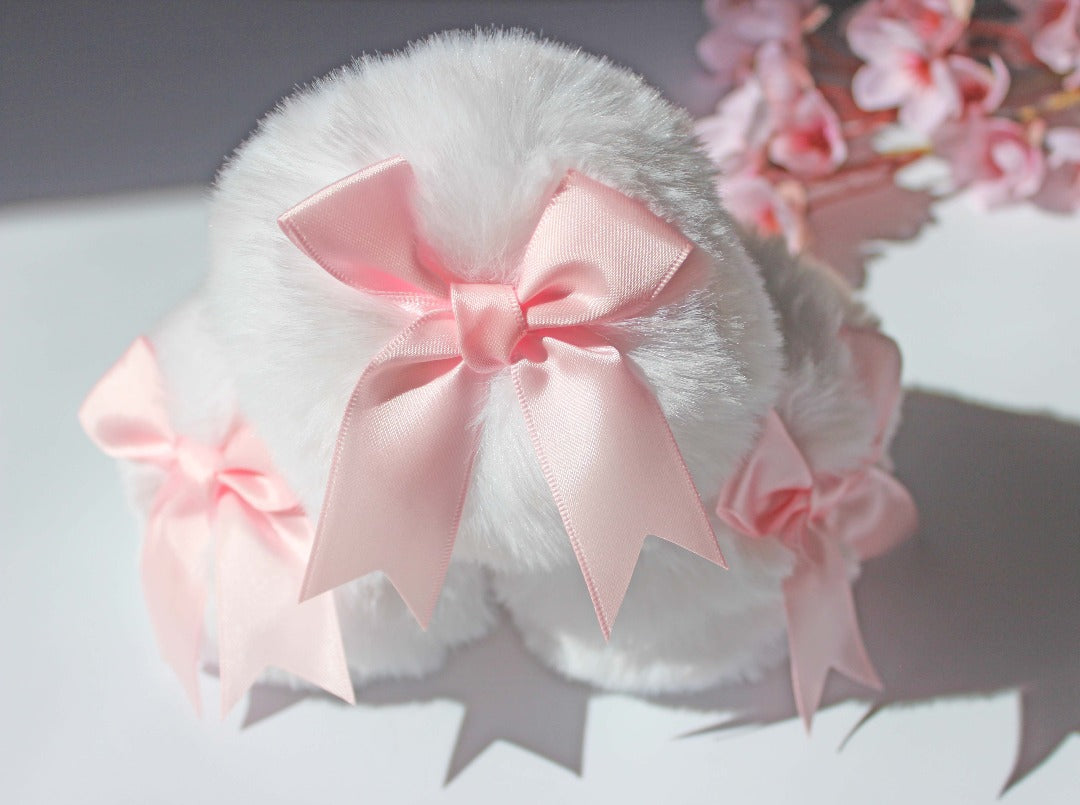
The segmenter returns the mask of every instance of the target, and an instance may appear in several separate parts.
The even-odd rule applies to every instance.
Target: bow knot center
[[[451,286],[451,301],[457,327],[459,349],[466,366],[481,374],[495,372],[511,363],[514,349],[527,329],[526,320],[514,289],[511,285],[475,283],[456,283]]]
[[[776,533],[789,548],[805,555],[813,561],[819,562],[821,549],[814,534],[814,526],[822,526],[836,516],[857,477],[826,475],[816,476],[811,487],[782,490],[771,494],[764,518],[768,523],[768,533]]]
[[[220,451],[204,444],[180,436],[177,441],[175,449],[176,461],[182,473],[200,486],[207,486],[217,474],[221,465],[221,458]]]

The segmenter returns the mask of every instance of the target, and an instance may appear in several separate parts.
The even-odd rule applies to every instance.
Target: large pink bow
[[[331,275],[357,290],[391,299],[419,316],[376,355],[359,379],[344,415],[303,595],[317,594],[371,571],[384,570],[423,627],[432,616],[451,555],[479,435],[476,420],[493,374],[508,367],[535,451],[583,573],[601,627],[606,637],[620,606],[646,535],[656,535],[719,564],[724,564],[709,521],[656,398],[624,355],[595,328],[642,314],[696,249],[672,226],[618,192],[572,171],[547,205],[518,263],[515,285],[463,282],[451,275],[419,237],[410,202],[414,176],[408,163],[398,157],[372,166],[327,187],[282,215],[279,224],[295,244]]]
[[[354,701],[335,608],[330,594],[298,605],[299,590],[312,539],[312,528],[292,493],[274,472],[264,448],[248,427],[238,426],[220,446],[206,445],[175,434],[169,421],[163,381],[150,343],[140,337],[94,387],[79,411],[80,422],[93,441],[111,457],[155,465],[165,473],[149,513],[141,563],[144,595],[162,656],[177,674],[197,711],[201,709],[197,678],[202,639],[211,534],[216,536],[217,613],[222,713],[226,713],[269,665],[291,672],[350,702]]]
[[[864,558],[883,552],[915,532],[917,512],[908,491],[881,466],[886,432],[899,400],[900,354],[889,338],[872,331],[845,329],[842,333],[864,387],[878,414],[876,435],[868,455],[856,470],[843,476],[813,472],[776,411],[769,411],[757,444],[738,472],[722,487],[716,514],[739,532],[755,537],[776,536],[797,554],[796,568],[783,586],[787,619],[793,685],[797,707],[808,728],[819,703],[830,667],[870,687],[880,689],[881,682],[869,658],[859,630],[841,547],[844,542]]]

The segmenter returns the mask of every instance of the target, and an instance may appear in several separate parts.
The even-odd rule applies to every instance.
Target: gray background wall
[[[223,157],[241,141],[258,118],[291,89],[366,51],[395,49],[411,40],[441,29],[482,25],[521,26],[608,56],[638,71],[676,102],[703,113],[716,98],[695,58],[694,45],[707,26],[699,0],[609,0],[484,2],[381,0],[102,0],[98,2],[51,0],[0,0],[0,204],[43,197],[84,195],[210,180]]]

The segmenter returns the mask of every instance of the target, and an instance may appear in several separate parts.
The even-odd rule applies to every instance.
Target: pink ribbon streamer
[[[776,536],[797,554],[796,568],[783,585],[796,707],[808,729],[820,701],[830,667],[867,686],[880,690],[882,684],[867,654],[858,625],[841,544],[850,545],[862,559],[882,553],[912,534],[918,522],[915,505],[905,488],[879,465],[883,460],[886,433],[899,401],[900,355],[895,343],[874,331],[846,329],[841,333],[865,390],[877,412],[875,437],[868,455],[856,471],[843,476],[814,472],[776,411],[769,411],[757,444],[738,471],[721,489],[716,514],[738,532],[755,537]]]
[[[377,569],[385,572],[422,627],[431,619],[450,559],[479,437],[475,420],[493,373],[508,368],[540,464],[581,567],[602,631],[608,636],[647,534],[666,539],[716,563],[724,564],[709,521],[656,398],[619,349],[599,335],[596,326],[628,319],[647,310],[681,265],[699,252],[676,229],[619,192],[571,171],[546,207],[519,262],[516,285],[464,283],[449,273],[419,237],[410,202],[414,176],[406,160],[395,158],[371,166],[324,189],[285,213],[278,222],[292,241],[324,270],[356,290],[386,298],[419,315],[377,354],[359,378],[344,416],[302,595],[314,595]]]
[[[177,435],[169,422],[163,381],[150,342],[140,337],[96,385],[80,409],[79,418],[88,435],[107,454],[118,459],[153,464],[165,474],[151,506],[140,564],[144,594],[161,654],[179,678],[196,711],[201,710],[197,679],[207,595],[206,584],[212,535],[216,535],[217,612],[222,714],[227,713],[268,666],[277,667],[303,678],[349,702],[354,700],[333,599],[330,594],[296,604],[313,534],[309,523],[284,481],[275,474],[266,451],[247,426],[236,427],[219,447],[202,444]]]

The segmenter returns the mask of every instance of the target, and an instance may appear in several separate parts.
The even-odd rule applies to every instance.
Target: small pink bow
[[[774,409],[766,417],[758,442],[738,472],[722,487],[716,514],[738,532],[755,537],[776,536],[797,554],[796,568],[783,585],[796,707],[808,727],[820,701],[829,668],[834,668],[870,687],[880,690],[881,682],[867,654],[859,629],[840,544],[848,544],[863,558],[883,552],[912,534],[917,526],[916,508],[906,489],[881,466],[886,432],[899,400],[900,354],[893,341],[875,331],[845,329],[842,333],[862,383],[877,412],[876,435],[869,454],[855,471],[842,476],[814,472]]]
[[[419,315],[374,357],[359,379],[343,418],[303,594],[314,595],[376,569],[385,572],[423,627],[432,616],[451,555],[480,432],[476,421],[493,373],[508,368],[534,448],[583,573],[603,633],[608,636],[647,534],[668,540],[718,564],[724,564],[709,521],[656,398],[620,350],[596,329],[644,313],[695,249],[675,228],[615,190],[571,171],[546,207],[518,263],[515,285],[464,282],[451,275],[419,237],[410,202],[414,176],[408,163],[397,157],[372,166],[327,187],[284,214],[278,223],[293,242],[328,273],[357,290],[386,298]]]
[[[88,435],[108,456],[158,466],[165,474],[150,508],[141,562],[144,594],[161,654],[177,674],[197,711],[201,710],[197,679],[207,593],[205,582],[212,533],[216,535],[217,614],[222,711],[224,716],[269,665],[291,672],[352,703],[354,699],[332,596],[328,595],[297,605],[297,598],[312,537],[311,527],[290,490],[274,472],[263,446],[246,426],[237,427],[220,446],[207,445],[176,435],[169,421],[163,381],[150,342],[140,337],[95,386],[80,409],[79,418]]]

